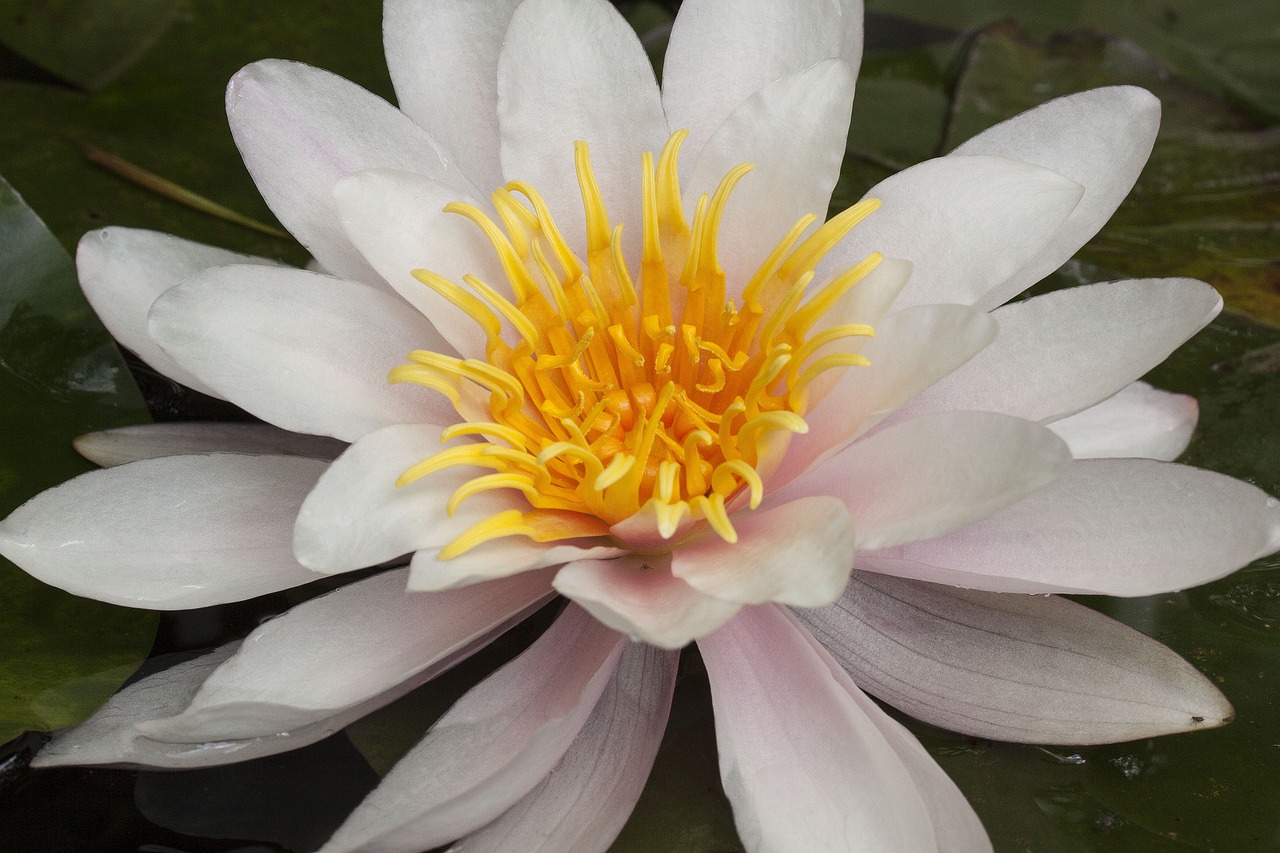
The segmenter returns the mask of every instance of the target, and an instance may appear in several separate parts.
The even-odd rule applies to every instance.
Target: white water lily
[[[236,643],[131,685],[82,725],[56,736],[34,764],[116,764],[182,768],[249,759],[311,743],[427,681],[560,593],[572,602],[529,650],[472,690],[403,758],[324,850],[606,850],[638,798],[666,724],[678,648],[696,639],[711,681],[723,782],[748,850],[990,850],[974,811],[919,744],[859,690],[863,688],[926,721],[983,737],[1032,742],[1102,743],[1223,724],[1232,709],[1207,679],[1167,649],[1096,612],[1045,593],[1153,594],[1209,581],[1280,548],[1278,503],[1247,483],[1173,463],[1195,427],[1195,403],[1137,381],[1221,309],[1209,286],[1185,279],[1108,282],[1003,304],[1062,263],[1099,229],[1133,184],[1155,140],[1159,104],[1144,90],[1111,87],[1060,99],[988,130],[950,154],[884,180],[863,203],[819,226],[839,171],[861,48],[861,3],[686,0],[671,36],[661,91],[633,32],[604,0],[387,0],[385,38],[400,110],[326,72],[281,60],[251,64],[230,83],[227,114],[249,170],[278,217],[315,257],[321,272],[298,270],[149,232],[110,228],[85,236],[77,260],[85,293],[116,338],[173,379],[234,402],[273,426],[164,425],[86,436],[80,449],[106,467],[36,496],[0,525],[0,551],[36,577],[78,594],[133,606],[180,609],[234,601],[412,555],[411,561],[302,604]]]

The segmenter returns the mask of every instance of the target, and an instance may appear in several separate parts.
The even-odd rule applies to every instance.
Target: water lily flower
[[[306,271],[149,232],[111,227],[85,236],[76,259],[85,293],[115,337],[169,377],[243,407],[264,425],[155,425],[86,436],[80,449],[104,467],[34,497],[0,525],[0,551],[33,575],[75,593],[130,606],[175,610],[241,600],[334,574],[411,559],[302,604],[234,643],[126,687],[84,724],[59,734],[34,762],[190,768],[263,756],[319,740],[457,663],[559,593],[570,601],[540,640],[461,699],[349,818],[323,850],[605,850],[638,798],[665,728],[679,648],[695,640],[711,681],[722,778],[747,850],[990,850],[978,817],[926,751],[863,690],[923,720],[977,736],[1027,742],[1098,743],[1217,726],[1231,719],[1231,705],[1200,673],[1163,646],[1054,592],[1141,596],[1207,582],[1280,548],[1280,505],[1248,483],[1173,463],[1195,428],[1195,402],[1138,381],[1221,309],[1213,289],[1186,278],[1100,283],[1004,304],[1063,263],[1102,226],[1135,181],[1155,138],[1160,107],[1139,88],[1102,88],[1050,102],[879,184],[863,202],[821,224],[840,169],[861,49],[861,4],[855,0],[686,0],[672,30],[661,89],[634,32],[604,0],[387,0],[384,39],[400,109],[325,71],[273,59],[245,67],[227,89],[228,118],[250,172],[280,220],[316,258]]]

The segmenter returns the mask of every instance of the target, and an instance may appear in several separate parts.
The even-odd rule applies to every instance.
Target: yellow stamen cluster
[[[763,497],[763,480],[782,454],[790,434],[807,432],[804,416],[813,379],[832,368],[868,363],[853,352],[818,353],[837,339],[874,334],[866,324],[833,325],[811,334],[820,318],[881,260],[875,254],[836,278],[802,304],[817,263],[850,229],[879,206],[874,200],[856,205],[804,236],[818,217],[804,216],[782,239],[742,290],[741,307],[726,299],[726,277],[717,260],[717,234],[730,192],[751,167],[743,164],[728,173],[711,196],[701,196],[691,227],[683,214],[676,162],[684,131],[672,135],[655,164],[651,153],[643,157],[643,252],[635,281],[621,251],[621,225],[611,228],[584,142],[575,143],[575,166],[586,215],[586,264],[567,245],[537,191],[518,180],[490,196],[502,226],[473,206],[455,202],[444,209],[474,221],[494,247],[510,286],[506,294],[474,276],[462,277],[469,290],[424,269],[413,275],[473,318],[487,334],[486,361],[415,351],[389,375],[392,382],[414,382],[447,394],[465,420],[445,431],[444,439],[475,435],[485,439],[450,447],[409,468],[396,482],[400,486],[452,465],[492,469],[459,487],[448,503],[451,515],[466,498],[494,488],[522,491],[531,509],[502,512],[470,528],[440,552],[447,559],[494,538],[523,534],[540,542],[608,534],[610,527],[646,508],[653,512],[662,537],[672,537],[684,519],[703,520],[728,542],[737,540],[728,512],[729,501],[743,491],[754,509]]]

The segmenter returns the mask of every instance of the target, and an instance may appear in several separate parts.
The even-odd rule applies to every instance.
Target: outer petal
[[[756,166],[756,171],[744,178],[732,196],[721,223],[718,254],[728,278],[729,297],[737,297],[762,261],[799,218],[811,212],[824,219],[830,196],[838,178],[848,132],[854,85],[853,73],[842,59],[830,59],[766,85],[739,105],[702,148],[693,165],[685,192],[685,207],[691,221],[700,195],[712,193],[728,171],[745,162]]]
[[[315,577],[296,562],[288,546],[288,531],[300,503],[325,467],[322,461],[302,458],[221,454],[151,459],[84,474],[34,497],[0,523],[0,552],[40,580],[79,595],[128,606],[168,610],[191,608],[246,599],[306,583]]]
[[[180,366],[152,340],[147,330],[147,313],[155,299],[164,291],[195,273],[210,267],[229,264],[258,264],[277,266],[276,262],[237,253],[146,230],[112,227],[89,232],[79,242],[76,259],[80,283],[89,302],[113,337],[153,367],[176,381],[212,396],[218,396],[216,392]]]
[[[611,221],[625,223],[625,257],[638,257],[641,219],[641,155],[647,151],[658,152],[669,134],[652,68],[633,30],[613,7],[602,0],[525,0],[514,13],[498,63],[499,118],[503,172],[507,178],[528,181],[545,197],[567,241],[584,248],[582,203],[574,168],[574,140],[585,140],[591,147],[593,165]]]
[[[592,711],[615,670],[625,640],[572,605],[542,637],[522,655],[474,688],[454,705],[419,744],[402,759],[322,849],[323,853],[343,853],[354,850],[413,853],[441,845],[487,824],[527,794],[558,763]]]
[[[75,449],[83,456],[103,468],[151,458],[221,452],[255,455],[284,455],[329,460],[336,458],[346,445],[331,438],[288,432],[266,424],[214,422],[171,422],[137,425],[89,433],[74,439]]]
[[[663,104],[672,129],[689,128],[688,155],[694,156],[737,106],[767,84],[832,58],[843,60],[856,75],[862,52],[862,3],[858,0],[798,0],[782,3],[765,0],[689,0],[683,3],[672,32],[663,67]]]
[[[853,519],[860,549],[884,548],[938,536],[985,517],[1023,498],[1061,475],[1071,461],[1067,446],[1047,429],[1024,420],[982,412],[952,412],[909,420],[855,443],[765,500],[771,506],[804,495],[832,495],[844,501]]]
[[[849,267],[874,250],[911,261],[916,269],[895,307],[940,303],[976,304],[982,301],[994,283],[1011,278],[1049,243],[1081,199],[1082,186],[1053,171],[1010,159],[987,156],[953,157],[925,161],[891,176],[868,192],[867,197],[880,199],[883,206],[851,232],[818,267],[818,279]]]
[[[990,577],[1004,590],[1023,591],[1023,581],[1031,581],[1038,592],[1054,590],[1128,596],[1148,595],[1194,586],[1221,577],[1258,558],[1280,549],[1280,502],[1251,485],[1210,471],[1144,459],[1100,459],[1074,461],[1061,479],[988,518],[940,538],[903,547],[884,555]]]
[[[831,650],[859,684],[909,714],[930,723],[980,737],[1019,742],[1076,744],[1118,742],[1222,725],[1234,717],[1230,704],[1205,676],[1167,648],[1128,627],[1079,604],[1055,597],[1011,595],[972,591],[859,572],[837,605],[796,614]]]
[[[491,824],[453,845],[449,853],[604,853],[618,835],[639,798],[661,742],[666,725],[677,673],[678,653],[659,650],[646,644],[628,644],[623,650],[618,667],[587,722],[557,767],[537,787]]]
[[[1005,302],[1064,263],[1100,230],[1129,192],[1150,155],[1160,120],[1160,102],[1146,90],[1129,86],[1096,89],[1059,98],[1014,117],[983,132],[957,147],[952,155],[994,155],[1043,166],[1065,175],[1085,188],[1084,196],[1057,233],[1012,276],[995,285],[977,305],[989,309]]]
[[[497,113],[497,66],[499,53],[512,13],[521,0],[388,0],[384,4],[384,43],[387,62],[401,109],[447,149],[463,171],[482,192],[503,185],[499,156]]]
[[[390,386],[385,377],[413,349],[439,349],[444,343],[426,320],[405,308],[396,298],[372,288],[300,270],[268,270],[257,267],[232,266],[212,269],[166,292],[151,309],[151,334],[174,358],[229,399],[263,419],[290,431],[329,435],[351,442],[377,427],[406,422],[451,423],[458,417],[444,396],[418,387]]]
[[[1159,390],[1141,381],[1132,383],[1108,399],[1076,414],[1049,424],[1050,428],[1067,442],[1075,458],[1143,457],[1167,461],[1175,460],[1188,447],[1198,419],[1198,405],[1194,397]]]
[[[157,740],[191,743],[241,740],[292,732],[319,721],[329,721],[351,708],[367,711],[391,701],[458,662],[550,598],[549,573],[531,573],[507,580],[441,593],[405,593],[406,569],[382,573],[309,601],[260,626],[246,640],[240,651],[211,675],[182,714],[138,725],[140,733]]]
[[[803,607],[815,607],[835,601],[845,586],[854,562],[854,531],[847,509],[838,498],[810,496],[771,509],[738,513],[733,520],[739,539],[732,545],[713,535],[679,547],[672,555],[672,574],[707,595],[741,604],[756,604],[772,601]]]
[[[345,233],[373,267],[396,291],[430,319],[443,338],[465,357],[485,359],[486,336],[476,321],[411,275],[414,269],[427,269],[455,282],[465,274],[475,275],[507,295],[506,280],[493,249],[473,223],[459,215],[442,213],[444,206],[454,201],[476,202],[460,197],[456,189],[443,182],[411,173],[386,170],[373,170],[347,176],[336,184],[334,198]]]
[[[804,630],[786,613],[773,605],[746,608],[720,630],[698,641],[710,677],[722,782],[733,808],[739,834],[748,851],[825,850],[909,851],[915,853],[938,850],[928,810],[911,775],[891,747],[804,636]],[[796,697],[804,697],[804,714],[796,713]]]
[[[738,611],[740,605],[705,595],[672,574],[667,560],[656,556],[630,555],[611,560],[582,560],[567,564],[557,573],[553,583],[557,591],[578,603],[600,621],[638,641],[643,641],[666,649],[677,649],[722,625]]]
[[[1108,398],[1158,364],[1221,311],[1222,299],[1210,286],[1191,279],[1147,279],[1089,285],[1057,291],[1002,307],[992,313],[1001,326],[996,341],[959,369],[915,398],[895,415],[895,420],[930,411],[974,409],[1000,412],[1043,422],[1059,420]]]
[[[345,174],[380,167],[410,170],[457,186],[464,195],[475,195],[471,185],[432,137],[389,104],[354,84],[328,72],[299,63],[280,60],[264,60],[245,67],[233,77],[227,89],[226,106],[232,133],[248,168],[263,197],[285,227],[311,252],[324,269],[341,277],[373,283],[379,282],[378,276],[351,245],[340,228],[331,196],[335,182]]]

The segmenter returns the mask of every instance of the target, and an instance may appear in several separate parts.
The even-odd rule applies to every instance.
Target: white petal
[[[1188,447],[1198,419],[1198,406],[1194,397],[1166,392],[1139,381],[1130,384],[1113,396],[1072,416],[1050,423],[1048,427],[1067,442],[1075,458],[1142,457],[1168,461],[1176,459]]]
[[[867,198],[879,198],[883,205],[850,233],[817,268],[819,280],[852,265],[873,251],[912,261],[916,270],[895,307],[940,303],[974,304],[981,302],[994,284],[1012,276],[1050,240],[1080,200],[1083,189],[1075,182],[1050,170],[1004,158],[984,156],[952,157],[925,161],[887,178],[867,193]]]
[[[508,179],[527,181],[544,196],[566,240],[578,248],[584,247],[582,203],[574,166],[574,140],[585,140],[591,147],[591,161],[612,223],[625,223],[624,240],[625,257],[638,258],[641,218],[641,156],[645,151],[658,152],[669,136],[651,65],[634,31],[611,5],[601,0],[525,0],[515,12],[500,55],[498,69],[499,115],[503,172]]]
[[[993,577],[1016,591],[1022,578],[1056,590],[1128,596],[1149,595],[1198,585],[1222,576],[1280,548],[1280,502],[1253,486],[1216,473],[1174,464],[1141,459],[1099,459],[1074,461],[1060,479],[989,518],[937,539],[915,543],[885,555]]]
[[[486,192],[503,184],[499,157],[497,114],[497,65],[499,53],[512,13],[521,0],[388,0],[384,3],[383,34],[387,63],[401,109],[445,147],[463,171],[480,190]]]
[[[517,578],[440,593],[405,593],[406,569],[385,572],[309,601],[260,626],[245,641],[239,652],[211,675],[182,714],[138,725],[140,733],[157,740],[191,743],[245,739],[292,732],[376,699],[381,706],[450,667],[549,599],[549,573],[528,573]]]
[[[330,466],[301,507],[294,530],[294,549],[300,562],[317,572],[336,573],[378,564],[424,548],[441,547],[474,524],[514,505],[509,491],[488,491],[466,500],[452,519],[446,511],[446,503],[455,490],[478,474],[475,468],[461,466],[444,469],[401,487],[395,481],[405,470],[442,450],[439,427],[428,424],[401,424],[375,430],[356,442]]]
[[[233,137],[261,194],[284,226],[308,249],[325,270],[342,277],[376,284],[381,281],[347,239],[339,225],[332,198],[334,183],[345,174],[372,168],[392,168],[416,172],[454,184],[464,195],[475,192],[442,148],[413,121],[377,96],[331,73],[299,63],[280,60],[262,60],[245,67],[230,80],[226,96],[226,106]]]
[[[439,548],[420,550],[412,556],[409,589],[428,591],[447,589],[504,577],[545,567],[558,566],[580,560],[611,560],[628,552],[610,544],[586,544],[593,541],[604,542],[608,540],[578,540],[580,544],[566,544],[562,541],[539,543],[521,536],[513,536],[490,542],[447,560],[439,560]]]
[[[812,213],[823,219],[839,174],[847,137],[855,81],[847,62],[833,58],[776,81],[754,93],[731,113],[702,149],[692,167],[684,192],[686,212],[691,222],[700,194],[711,195],[727,172],[745,162],[757,168],[742,180],[728,202],[719,233],[718,256],[727,276],[728,297],[736,298],[768,254],[800,217]]]
[[[316,577],[293,560],[288,534],[299,505],[324,469],[324,461],[295,457],[216,454],[150,459],[84,474],[32,498],[0,523],[0,552],[35,577],[72,593],[122,605],[166,610],[193,608],[250,598],[309,582]]]
[[[854,560],[854,532],[847,509],[839,499],[825,497],[801,498],[772,509],[740,512],[732,519],[739,538],[733,545],[712,534],[680,547],[672,554],[672,574],[707,595],[742,604],[756,604],[772,601],[802,607],[822,606],[835,600],[846,585]]]
[[[965,365],[915,398],[894,415],[895,420],[930,411],[972,409],[1000,412],[1045,423],[1076,413],[1109,397],[1163,361],[1174,350],[1215,317],[1222,307],[1221,297],[1209,286],[1191,279],[1145,279],[1096,284],[1056,291],[999,308],[993,314],[1001,329],[995,341]]]
[[[994,513],[1059,477],[1067,467],[1071,457],[1065,443],[1046,428],[1024,420],[982,412],[952,412],[905,421],[850,446],[765,500],[769,506],[803,495],[832,495],[844,501],[853,519],[860,549],[884,548],[941,535]]]
[[[567,564],[556,575],[553,584],[557,591],[578,603],[604,624],[629,635],[633,639],[669,649],[677,649],[722,625],[738,611],[740,605],[705,595],[671,574],[668,557],[633,555],[610,560],[582,560]]]
[[[511,292],[493,249],[473,223],[459,215],[442,213],[445,205],[457,201],[475,204],[473,200],[460,197],[456,189],[442,182],[411,173],[386,170],[373,170],[352,174],[337,182],[334,198],[344,231],[367,260],[396,291],[432,321],[441,336],[466,357],[484,359],[486,338],[478,322],[411,275],[414,269],[426,269],[458,283],[464,274],[475,275],[505,295]]]
[[[628,644],[624,649],[615,672],[594,710],[559,764],[547,778],[497,820],[451,847],[449,853],[601,853],[608,849],[624,825],[642,791],[664,733],[677,673],[678,653],[660,650],[645,644]]]
[[[821,850],[865,850],[880,853],[937,851],[930,816],[913,779],[877,727],[855,703],[790,615],[774,605],[745,608],[723,628],[698,642],[710,678],[721,776],[742,842],[748,851]],[[803,700],[803,713],[796,713],[798,700]]]
[[[1010,278],[995,285],[978,304],[989,309],[1005,302],[1064,263],[1100,230],[1133,186],[1153,147],[1160,120],[1160,102],[1146,90],[1130,86],[1099,88],[1053,100],[984,131],[956,148],[952,155],[995,155],[1038,165],[1056,171],[1084,187],[1084,197],[1052,238]]]
[[[157,370],[182,384],[212,396],[218,394],[176,363],[150,337],[147,327],[147,314],[154,300],[167,289],[201,270],[227,264],[256,264],[278,266],[277,262],[237,253],[146,230],[112,227],[89,232],[82,237],[77,248],[76,262],[81,287],[94,310],[113,337]]]
[[[872,362],[869,366],[845,369],[832,389],[814,409],[804,415],[809,432],[791,437],[785,463],[775,479],[777,487],[786,483],[785,475],[797,476],[844,447],[857,436],[868,431],[905,402],[969,360],[996,337],[998,326],[988,313],[962,305],[922,305],[894,313],[876,325],[876,336],[864,343],[859,352]]]
[[[290,431],[328,435],[350,442],[379,427],[402,422],[452,423],[458,416],[444,396],[421,387],[389,384],[386,376],[413,349],[437,349],[444,344],[429,323],[392,296],[370,287],[304,271],[232,266],[207,271],[166,292],[151,308],[151,334],[171,356],[229,399],[264,420]]]
[[[148,458],[221,452],[251,455],[274,455],[301,456],[329,461],[337,457],[346,445],[331,438],[288,432],[266,424],[215,422],[169,422],[137,425],[89,433],[75,438],[74,443],[77,452],[99,466],[109,467]]]
[[[1231,705],[1203,674],[1164,646],[1128,627],[1086,607],[1057,597],[968,591],[880,575],[857,573],[838,604],[797,614],[831,650],[859,684],[905,712],[934,725],[980,737],[1004,741],[1075,744],[1118,742],[1219,726],[1233,718]]]
[[[424,739],[400,761],[322,848],[323,853],[343,853],[354,850],[413,853],[441,845],[487,824],[527,794],[557,764],[585,722],[612,676],[625,641],[572,604],[531,648],[464,695],[433,727]]]
[[[841,59],[856,74],[862,56],[862,0],[795,0],[786,3],[773,0],[688,0],[680,7],[663,64],[663,104],[672,129],[688,128],[691,133],[685,151],[694,157],[730,113],[753,93],[772,82],[829,59]]]

